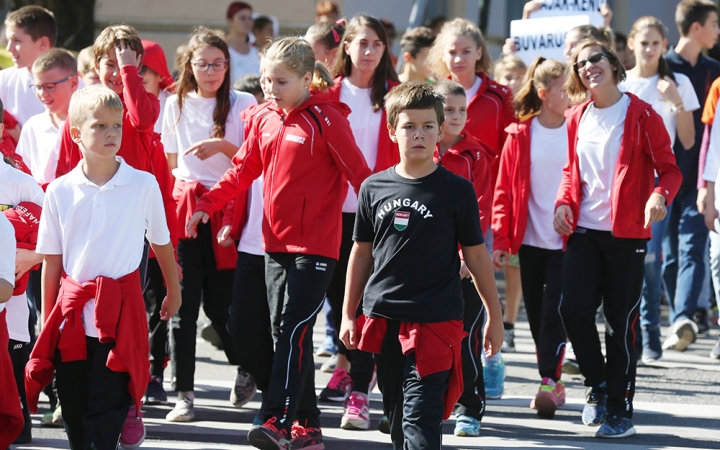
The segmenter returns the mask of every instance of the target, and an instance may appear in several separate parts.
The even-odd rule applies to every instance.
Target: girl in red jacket
[[[299,38],[287,38],[276,41],[266,52],[262,64],[265,91],[270,101],[257,110],[249,126],[250,132],[233,160],[233,166],[213,188],[198,201],[196,211],[187,226],[188,235],[194,238],[196,225],[247,189],[258,176],[264,175],[264,217],[262,228],[268,298],[275,348],[270,384],[261,414],[264,424],[251,430],[248,437],[251,444],[260,448],[287,448],[291,440],[293,448],[322,448],[322,436],[315,396],[312,328],[323,301],[338,258],[341,238],[341,210],[349,180],[355,192],[370,173],[362,153],[355,144],[347,119],[347,107],[312,92],[333,84],[330,74],[321,63],[316,63],[311,46]]]
[[[562,237],[553,230],[552,223],[555,196],[560,183],[567,156],[567,134],[564,112],[570,105],[564,85],[566,79],[564,63],[539,57],[531,65],[516,99],[516,110],[519,117],[530,117],[523,122],[508,126],[508,136],[501,158],[493,206],[493,263],[498,270],[509,254],[518,254],[520,259],[523,297],[530,327],[536,349],[541,385],[531,404],[540,417],[553,418],[557,407],[565,403],[564,383],[560,379],[566,337],[558,310],[561,292],[563,246]]]
[[[662,119],[648,104],[629,93],[623,94],[616,85],[625,78],[625,69],[617,56],[607,45],[587,39],[578,45],[570,62],[572,69],[566,85],[571,99],[582,103],[574,107],[568,115],[568,158],[558,192],[553,223],[555,230],[566,238],[567,245],[563,268],[560,311],[567,334],[573,345],[587,388],[583,422],[591,426],[601,425],[597,437],[619,438],[634,435],[632,419],[636,372],[634,324],[637,320],[647,243],[652,223],[662,220],[667,212],[665,205],[671,202],[682,181]],[[607,361],[603,355],[598,334],[594,333],[596,309],[602,304],[608,330],[605,337]],[[584,101],[588,90],[593,98]]]
[[[352,111],[348,118],[356,144],[360,149],[369,168],[375,172],[382,171],[400,161],[397,145],[391,142],[386,127],[387,122],[384,107],[384,96],[399,83],[392,63],[385,28],[377,18],[366,16],[356,16],[351,19],[347,25],[339,54],[334,65],[335,83],[327,92],[328,98],[346,104]],[[374,370],[374,362],[371,354],[357,350],[348,351],[341,342],[337,340],[338,362],[330,382],[320,395],[320,400],[333,401],[342,401],[348,398],[346,411],[341,420],[341,427],[345,429],[368,429],[370,423],[368,397]],[[327,293],[335,324],[341,323],[347,265],[353,243],[352,237],[358,200],[356,194],[352,189],[348,189],[342,208],[342,235],[339,260]]]

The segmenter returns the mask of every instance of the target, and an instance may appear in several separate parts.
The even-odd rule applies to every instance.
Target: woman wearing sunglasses
[[[646,245],[651,235],[651,224],[665,218],[666,208],[680,187],[681,178],[662,119],[649,105],[632,94],[621,92],[617,85],[625,79],[625,69],[617,56],[607,45],[587,39],[578,45],[570,61],[571,72],[566,85],[570,98],[579,104],[571,109],[568,116],[568,159],[558,193],[553,226],[566,239],[566,253],[563,268],[560,312],[569,338],[573,345],[587,388],[582,422],[590,426],[600,426],[596,436],[606,438],[621,438],[635,434],[632,418],[636,371],[634,325],[638,318],[638,309],[642,287]],[[602,303],[607,323],[605,339],[607,359],[603,356],[599,336],[595,331],[595,313]],[[592,99],[584,100],[589,90]]]

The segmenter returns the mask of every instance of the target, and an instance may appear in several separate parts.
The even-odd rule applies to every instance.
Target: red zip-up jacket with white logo
[[[361,184],[371,173],[360,150],[356,145],[347,118],[349,109],[338,103],[332,103],[322,95],[313,94],[305,103],[287,115],[274,104],[269,102],[256,110],[250,126],[250,132],[232,161],[233,165],[212,189],[198,200],[195,211],[201,211],[211,215],[250,187],[253,180],[264,173],[264,193],[263,244],[265,252],[277,252],[311,254],[338,259],[341,236],[341,210],[346,191],[343,187],[347,179],[358,192]]]
[[[682,175],[676,164],[669,137],[662,119],[649,104],[630,93],[625,93],[630,99],[625,122],[622,140],[614,175],[611,199],[611,211],[612,233],[615,237],[622,238],[651,239],[651,228],[644,229],[645,213],[645,206],[650,196],[654,192],[664,196],[668,206],[674,198],[682,183]],[[582,195],[582,183],[577,152],[578,130],[582,115],[592,100],[589,100],[566,111],[568,136],[568,160],[563,170],[563,176],[556,199],[555,209],[561,205],[569,205],[574,218],[573,231],[579,218]],[[658,181],[656,187],[654,171],[658,173]]]
[[[468,180],[473,184],[478,201],[480,216],[481,228],[484,235],[490,223],[493,193],[493,185],[491,175],[491,166],[496,158],[496,152],[468,133],[462,132],[462,139],[450,148],[441,156],[439,152],[439,146],[435,147],[434,161],[452,172]]]

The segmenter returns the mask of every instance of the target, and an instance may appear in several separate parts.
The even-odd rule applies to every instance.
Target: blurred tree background
[[[95,0],[9,0],[9,10],[13,11],[28,5],[38,5],[46,8],[54,13],[58,26],[58,32],[57,47],[78,51],[94,42],[94,18]]]

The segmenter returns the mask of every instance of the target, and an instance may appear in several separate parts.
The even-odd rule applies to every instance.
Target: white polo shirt
[[[2,214],[0,214],[0,278],[14,285],[15,279],[15,259],[16,243],[14,230],[8,219]],[[0,313],[5,309],[5,303],[0,303]]]
[[[44,107],[36,95],[34,87],[34,78],[31,71],[27,68],[19,69],[15,66],[0,71],[0,98],[3,103],[4,109],[12,114],[22,126],[33,116],[41,113],[45,111]]]
[[[12,208],[21,202],[27,201],[42,205],[44,194],[42,190],[37,183],[32,177],[9,165],[0,158],[0,211]]]
[[[55,179],[61,138],[61,127],[56,127],[47,111],[30,118],[22,128],[16,151],[20,155],[38,184],[47,184]]]
[[[136,270],[141,262],[145,237],[152,243],[160,245],[169,244],[170,238],[159,187],[153,175],[132,168],[119,158],[120,166],[116,174],[104,186],[98,186],[86,178],[82,169],[83,161],[69,173],[53,181],[47,189],[38,237],[37,252],[46,255],[62,255],[63,267],[68,276],[81,283],[103,276],[117,279]],[[83,319],[86,335],[93,337],[98,335],[94,322],[94,298],[83,308]]]

